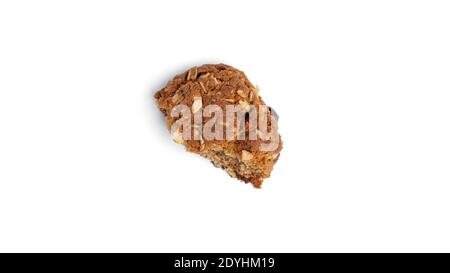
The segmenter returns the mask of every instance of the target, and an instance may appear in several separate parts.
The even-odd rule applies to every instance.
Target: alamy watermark
[[[264,105],[255,106],[247,103],[225,105],[224,108],[218,105],[212,104],[203,107],[201,97],[195,97],[191,107],[184,104],[179,104],[172,108],[170,115],[176,120],[171,127],[171,133],[174,140],[178,143],[182,143],[187,140],[209,141],[214,140],[224,140],[228,141],[243,140],[262,140],[259,149],[267,152],[276,150],[279,146],[280,138],[278,131],[278,118],[272,114],[268,106]]]

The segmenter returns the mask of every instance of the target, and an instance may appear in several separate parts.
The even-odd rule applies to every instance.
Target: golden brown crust
[[[176,76],[161,90],[156,93],[155,97],[159,108],[165,116],[169,128],[177,121],[170,114],[173,107],[182,104],[189,106],[194,110],[209,105],[217,105],[225,111],[226,105],[241,105],[244,109],[249,105],[259,106],[265,104],[258,93],[258,88],[252,85],[243,72],[224,64],[207,64],[198,67],[194,67]],[[256,188],[260,187],[263,179],[269,177],[274,164],[278,159],[282,147],[281,138],[277,149],[273,151],[261,151],[260,147],[263,141],[259,139],[253,140],[207,140],[202,138],[198,140],[179,140],[185,145],[187,150],[207,158],[217,167],[225,169],[230,175],[243,181],[252,183]],[[203,125],[209,120],[204,118]],[[200,97],[200,102],[193,100]],[[224,125],[229,126],[224,119]],[[245,126],[248,132],[248,122]]]

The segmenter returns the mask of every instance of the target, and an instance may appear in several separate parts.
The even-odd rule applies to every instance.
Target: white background
[[[232,252],[450,251],[450,107],[450,4],[446,1],[61,1],[2,1],[0,5],[0,251],[23,251]],[[233,179],[201,157],[184,152],[182,146],[173,143],[151,96],[172,77],[193,65],[223,62],[245,71],[250,80],[261,87],[261,96],[279,113],[284,150],[271,176],[259,191]]]

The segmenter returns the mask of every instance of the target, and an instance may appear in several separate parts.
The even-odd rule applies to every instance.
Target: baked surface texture
[[[209,105],[218,105],[225,113],[227,105],[241,106],[244,112],[251,106],[266,105],[258,94],[259,88],[251,83],[243,72],[224,64],[205,64],[188,70],[169,81],[166,86],[155,94],[156,104],[164,115],[169,129],[173,126],[179,117],[172,117],[171,112],[176,105],[186,105],[195,112]],[[198,154],[210,160],[215,166],[224,169],[230,176],[251,184],[258,189],[265,178],[269,177],[274,165],[278,160],[282,146],[281,137],[276,148],[269,151],[262,150],[260,145],[269,142],[259,138],[251,140],[247,137],[244,140],[232,139],[207,139],[201,136],[196,139],[182,139],[180,132],[170,132],[175,142],[185,145],[187,151]],[[224,125],[224,134],[228,124],[225,118],[220,119],[220,124]],[[249,121],[245,119],[245,132],[248,137],[249,132]],[[273,110],[269,108],[268,119],[270,121],[270,115],[277,117]],[[192,126],[192,135],[195,135],[196,126]],[[203,118],[202,125],[208,122],[208,118]],[[272,128],[269,121],[268,128]],[[202,131],[200,128],[200,136]]]

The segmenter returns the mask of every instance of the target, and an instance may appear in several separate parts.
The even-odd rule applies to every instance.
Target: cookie
[[[278,160],[282,146],[281,138],[278,133],[278,117],[274,110],[267,106],[259,95],[259,88],[251,83],[243,72],[224,64],[207,64],[198,67],[194,67],[176,76],[162,89],[155,94],[157,105],[164,115],[173,139],[177,143],[185,145],[187,151],[198,154],[208,159],[217,167],[224,169],[230,176],[251,184],[258,189],[265,178],[269,177],[274,165]]]

